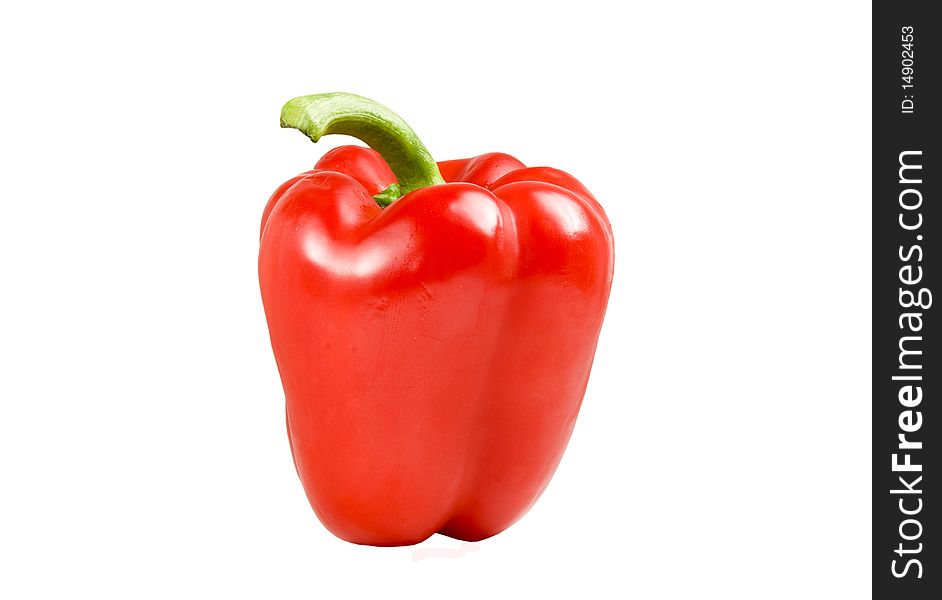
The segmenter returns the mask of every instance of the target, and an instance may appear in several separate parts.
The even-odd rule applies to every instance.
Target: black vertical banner
[[[942,408],[942,369],[937,368],[941,312],[935,305],[934,291],[942,276],[941,211],[936,208],[942,201],[942,158],[938,112],[942,110],[940,44],[942,40],[942,21],[929,15],[930,3],[882,1],[873,7],[873,260],[873,459],[873,585],[875,598],[921,599],[942,597],[942,565],[938,546],[942,543],[942,497],[930,492],[942,477],[939,449],[942,444]]]

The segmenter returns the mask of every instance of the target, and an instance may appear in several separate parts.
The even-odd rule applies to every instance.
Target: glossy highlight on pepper
[[[273,349],[285,393],[288,434],[294,463],[310,503],[321,522],[338,537],[355,543],[385,546],[417,544],[436,532],[467,541],[482,540],[504,530],[525,514],[546,487],[568,443],[585,391],[611,287],[614,256],[612,231],[602,207],[582,184],[565,172],[546,167],[530,167],[503,153],[437,163],[406,122],[382,105],[350,93],[303,96],[285,104],[281,126],[296,128],[315,141],[331,133],[354,135],[371,147],[341,146],[325,154],[312,169],[279,186],[263,211],[259,257],[259,281]]]

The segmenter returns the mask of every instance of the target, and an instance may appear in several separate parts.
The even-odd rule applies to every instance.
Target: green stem
[[[298,129],[316,143],[323,135],[340,134],[356,137],[380,153],[395,175],[398,181],[398,191],[391,187],[380,194],[382,200],[376,199],[382,205],[387,205],[400,196],[420,188],[444,183],[436,163],[412,129],[396,114],[384,106],[366,98],[352,94],[341,92],[303,96],[288,101],[281,110],[281,126]]]

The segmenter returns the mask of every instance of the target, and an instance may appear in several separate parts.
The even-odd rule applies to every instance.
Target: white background
[[[0,41],[3,60],[0,270],[0,596],[7,598],[476,598],[480,597],[861,598],[870,590],[870,249],[871,19],[869,6],[858,2],[727,3],[491,3],[309,2],[177,3],[31,3],[2,9]],[[388,104],[409,122],[439,160],[498,150],[574,173],[601,199],[615,229],[616,281],[584,407],[566,455],[550,487],[531,512],[507,532],[472,547],[437,535],[417,548],[362,548],[335,539],[314,519],[293,469],[284,428],[282,390],[270,349],[256,278],[257,227],[268,194],[344,138],[313,145],[297,132],[278,128],[280,104],[296,95],[339,90],[356,92]]]

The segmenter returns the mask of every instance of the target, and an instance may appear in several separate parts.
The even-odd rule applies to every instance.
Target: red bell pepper
[[[326,153],[312,170],[282,184],[268,202],[262,221],[259,279],[272,345],[286,395],[287,428],[295,465],[311,505],[322,523],[338,537],[355,543],[385,546],[415,544],[437,532],[463,540],[481,540],[502,531],[521,517],[542,493],[562,457],[582,402],[610,290],[613,271],[613,235],[605,213],[587,189],[571,176],[554,168],[527,167],[511,156],[497,153],[436,164],[411,129],[398,116],[375,102],[349,94],[323,94],[292,99],[282,110],[282,126],[297,128],[315,141],[333,132],[357,137],[372,147],[343,146]]]

